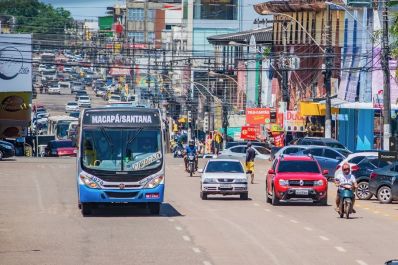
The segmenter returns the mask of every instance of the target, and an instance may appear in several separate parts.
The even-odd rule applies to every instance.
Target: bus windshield
[[[108,171],[122,171],[131,172],[158,168],[162,165],[161,130],[137,128],[120,128],[96,127],[94,128],[85,128],[82,133],[82,166],[89,169]]]
[[[69,127],[70,122],[64,121],[60,121],[57,125],[57,138],[62,139],[68,138],[67,137],[67,135]]]

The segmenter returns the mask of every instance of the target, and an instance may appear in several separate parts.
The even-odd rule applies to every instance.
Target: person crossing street
[[[246,173],[249,174],[250,174],[251,180],[251,184],[254,184],[254,161],[256,154],[255,150],[252,147],[252,143],[250,142],[247,143],[246,156],[246,164],[245,162],[246,169]]]

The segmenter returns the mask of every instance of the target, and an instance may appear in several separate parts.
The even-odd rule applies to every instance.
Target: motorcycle
[[[195,155],[193,155],[189,154],[187,160],[188,158],[188,170],[190,174],[190,177],[192,177],[196,170],[196,162]]]
[[[351,185],[344,185],[344,189],[339,190],[340,199],[339,212],[340,218],[343,218],[345,214],[346,216],[346,218],[349,219],[350,214],[353,213],[353,205],[354,193]]]
[[[183,150],[179,149],[176,149],[173,154],[174,158],[182,158],[183,156]]]

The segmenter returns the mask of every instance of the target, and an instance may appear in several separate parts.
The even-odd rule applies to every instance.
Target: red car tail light
[[[360,167],[357,165],[355,164],[351,166],[351,170],[352,172],[360,170]]]
[[[378,174],[374,172],[373,171],[370,175],[370,179],[373,180],[378,176]]]

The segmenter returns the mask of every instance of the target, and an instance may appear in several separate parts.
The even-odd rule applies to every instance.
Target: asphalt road
[[[215,264],[360,264],[383,264],[387,259],[398,258],[397,243],[398,233],[398,204],[382,205],[375,200],[358,201],[356,214],[349,220],[339,218],[331,205],[323,207],[305,203],[271,206],[265,202],[265,172],[269,162],[260,162],[256,164],[257,173],[254,185],[250,185],[249,200],[243,202],[236,197],[215,197],[203,202],[199,197],[199,176],[189,177],[183,170],[183,161],[167,156],[166,197],[159,217],[149,215],[145,209],[131,208],[108,208],[95,211],[93,217],[82,217],[77,207],[74,158],[20,158],[0,162],[0,264],[200,264],[204,265]],[[335,187],[329,186],[329,205],[335,200]]]

